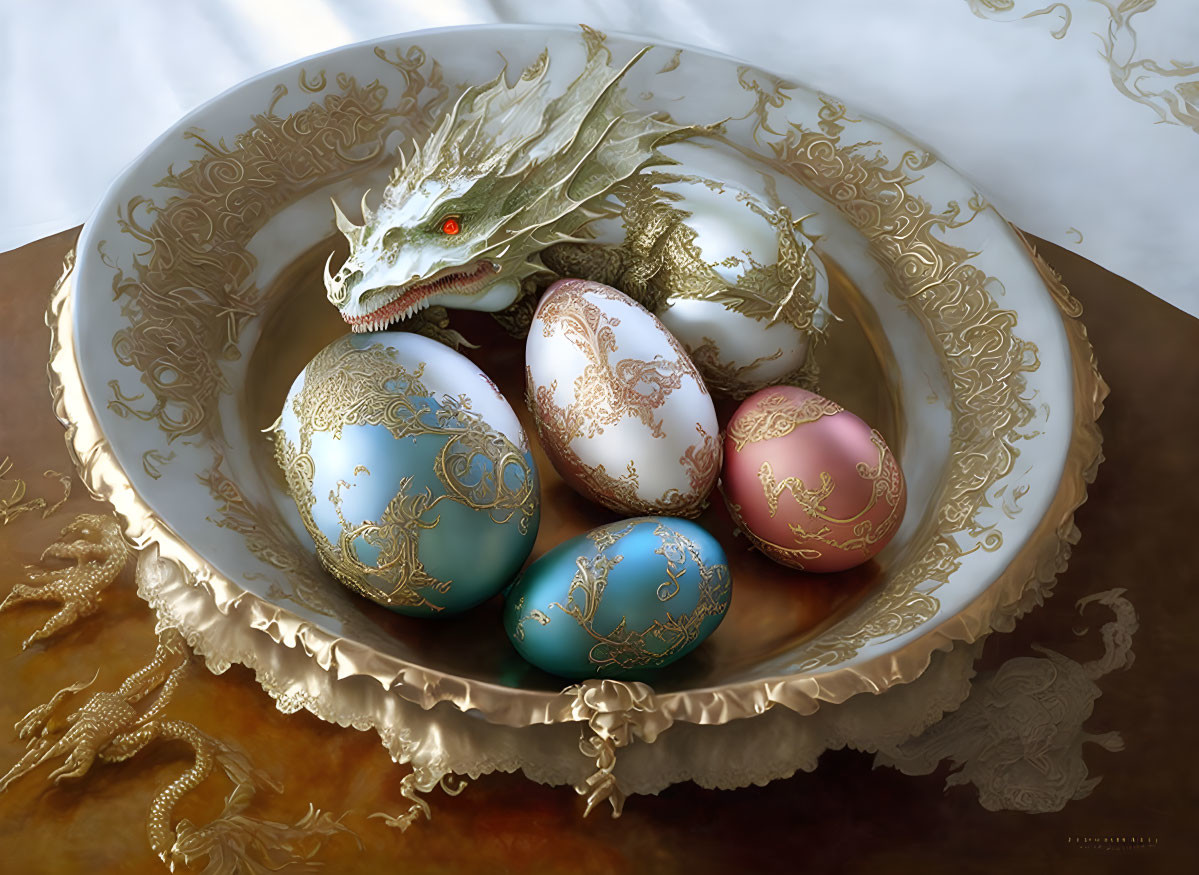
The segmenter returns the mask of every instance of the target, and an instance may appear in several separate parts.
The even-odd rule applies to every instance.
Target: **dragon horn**
[[[331,261],[334,254],[331,251],[324,265],[324,281],[326,289],[332,288],[335,283],[335,281],[330,269]]]
[[[367,203],[367,198],[371,189],[367,189],[363,194],[361,201],[361,208],[364,226],[370,219],[370,212]]]
[[[335,212],[335,220],[338,229],[352,244],[358,242],[362,229],[355,225],[347,218],[334,198],[330,198]]]
[[[816,212],[810,212],[799,218],[791,220],[791,223],[793,228],[802,232],[802,225],[804,221],[815,216]]]

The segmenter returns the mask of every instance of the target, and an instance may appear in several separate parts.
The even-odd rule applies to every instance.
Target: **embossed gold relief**
[[[44,624],[23,641],[23,649],[35,642],[46,638],[99,609],[101,593],[114,581],[127,562],[129,551],[116,518],[108,515],[81,514],[61,530],[59,541],[46,548],[40,556],[43,562],[48,558],[74,560],[75,564],[66,568],[47,570],[28,567],[27,574],[28,583],[16,583],[0,605],[0,612],[25,603],[56,602],[61,606]]]
[[[48,504],[46,498],[36,497],[27,498],[27,485],[23,479],[9,479],[8,475],[12,469],[12,461],[6,456],[0,463],[0,526],[6,525],[23,514],[34,511],[41,511],[43,518],[50,516],[66,502],[71,493],[71,476],[51,470],[43,472],[44,477],[55,479],[62,484],[63,496],[53,504]]]
[[[96,761],[114,763],[130,759],[156,740],[181,741],[193,750],[195,763],[161,790],[150,804],[147,831],[152,849],[171,869],[207,859],[225,871],[259,871],[264,862],[268,869],[309,858],[326,838],[340,832],[353,834],[335,818],[312,807],[292,826],[252,818],[243,814],[254,794],[265,786],[277,792],[283,789],[249,761],[246,756],[187,722],[163,718],[162,713],[176,690],[189,661],[185,642],[176,630],[162,632],[152,662],[130,675],[115,691],[95,692],[64,719],[53,713],[64,700],[90,686],[95,680],[68,686],[31,711],[14,726],[20,738],[28,740],[26,754],[0,778],[0,792],[41,765],[58,763],[46,780],[58,785],[68,778],[82,778]],[[183,818],[172,828],[172,815],[178,802],[212,773],[217,765],[236,786],[219,817],[200,827]],[[138,705],[156,693],[149,705],[140,711]]]
[[[1092,734],[1083,728],[1101,691],[1096,681],[1112,671],[1129,668],[1133,665],[1132,638],[1138,628],[1137,614],[1121,588],[1087,596],[1076,603],[1080,614],[1089,603],[1107,605],[1116,617],[1101,628],[1104,652],[1100,658],[1083,663],[1034,644],[1043,657],[1017,657],[1006,660],[997,670],[981,673],[963,705],[918,736],[880,753],[875,761],[911,775],[930,774],[946,759],[954,765],[945,787],[974,784],[984,809],[1043,813],[1061,810],[1068,802],[1087,797],[1102,779],[1089,776],[1083,755],[1084,744],[1093,743],[1113,752],[1124,748],[1119,732]]]
[[[282,572],[286,578],[271,581],[267,592],[271,598],[289,601],[322,616],[344,619],[344,610],[330,592],[325,577],[312,562],[281,516],[275,510],[259,506],[247,500],[242,491],[224,470],[224,456],[218,451],[211,467],[200,474],[200,479],[218,505],[218,516],[211,518],[215,525],[236,532],[242,536],[252,554]]]
[[[322,350],[310,363],[291,406],[299,424],[298,448],[276,424],[274,431],[276,458],[323,565],[343,584],[358,593],[394,606],[442,608],[420,591],[445,594],[453,581],[440,581],[427,572],[417,553],[421,531],[437,527],[439,518],[432,513],[441,501],[455,501],[488,514],[497,525],[516,518],[519,531],[526,534],[537,509],[536,478],[527,454],[455,398],[436,399],[422,382],[423,364],[411,373],[397,361],[394,349],[378,342],[362,350],[347,336]],[[326,432],[339,439],[344,427],[370,425],[385,427],[395,439],[434,435],[445,439],[433,463],[434,473],[446,492],[434,496],[430,488],[413,489],[413,477],[403,477],[379,520],[347,521],[341,510],[342,490],[350,485],[343,481],[331,497],[342,529],[335,543],[323,533],[313,518],[315,463],[311,455],[313,433]],[[374,563],[363,562],[358,553],[359,542],[379,552]],[[392,574],[403,574],[389,593],[378,586]],[[511,485],[510,470],[517,471],[518,486]],[[474,473],[478,461],[483,461],[483,473]]]
[[[571,701],[570,715],[573,720],[585,721],[592,734],[581,731],[579,750],[596,763],[597,771],[575,786],[576,792],[587,797],[584,817],[597,805],[606,800],[611,804],[613,817],[620,817],[626,796],[614,774],[617,749],[628,746],[637,737],[650,744],[673,723],[673,719],[659,707],[652,688],[641,682],[627,682],[610,679],[592,679],[563,690],[562,695]]]
[[[731,424],[727,432],[728,438],[732,440],[736,449],[740,451],[750,444],[786,436],[803,424],[816,421],[824,416],[842,412],[843,408],[834,402],[819,396],[812,397],[798,404],[786,395],[772,394],[755,404],[752,410],[746,411]]]
[[[722,448],[718,435],[709,434],[698,421],[695,426],[700,442],[687,447],[678,462],[687,473],[692,491],[696,492],[709,488],[715,481],[722,462]]]
[[[678,587],[677,579],[685,570],[686,557],[690,556],[698,568],[700,577],[696,607],[688,613],[677,615],[668,612],[665,620],[655,620],[644,630],[629,629],[623,621],[609,634],[595,630],[595,616],[602,602],[609,574],[624,557],[620,555],[598,555],[591,559],[581,555],[576,562],[577,570],[569,585],[565,601],[551,603],[548,608],[555,608],[572,617],[595,642],[588,654],[588,660],[601,672],[608,670],[627,670],[654,664],[696,641],[701,626],[709,617],[721,615],[726,606],[731,582],[728,566],[721,563],[709,565],[704,562],[697,546],[687,538],[655,522],[655,533],[660,539],[658,553],[666,559],[668,578],[657,590],[659,601],[669,601]],[[618,530],[617,539],[628,531],[621,528],[629,524],[618,522],[610,525]],[[651,642],[656,642],[661,648],[650,647]]]

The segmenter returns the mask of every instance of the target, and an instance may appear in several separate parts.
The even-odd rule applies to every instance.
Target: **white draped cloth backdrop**
[[[659,0],[171,0],[0,0],[0,252],[84,222],[111,179],[163,130],[195,107],[255,73],[343,44],[426,28],[494,22],[577,23],[714,49],[836,96],[852,108],[903,128],[968,177],[1008,219],[1127,278],[1193,315],[1199,314],[1194,250],[1199,246],[1199,0]]]

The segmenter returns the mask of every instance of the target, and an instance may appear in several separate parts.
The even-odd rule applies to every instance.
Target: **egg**
[[[587,498],[625,515],[660,514],[685,517],[699,515],[719,475],[721,451],[715,408],[702,378],[678,342],[653,315],[623,293],[597,282],[569,279],[553,283],[537,306],[526,344],[528,402],[547,456],[566,482]]]
[[[405,331],[345,335],[320,351],[294,381],[273,432],[276,457],[319,560],[334,577],[354,591],[405,615],[424,616],[458,613],[496,594],[516,575],[531,551],[539,524],[539,481],[526,435],[513,410],[491,380],[467,358],[434,340]]]
[[[722,486],[731,514],[756,547],[779,563],[810,572],[838,572],[865,562],[881,551],[897,532],[906,507],[906,485],[899,464],[880,433],[832,401],[797,387],[781,386],[761,390],[743,401],[729,422],[725,438]]]
[[[569,678],[604,677],[635,679],[684,657],[714,631],[727,612],[731,598],[731,578],[727,560],[718,542],[698,524],[687,520],[658,517],[641,517],[608,524],[562,543],[530,565],[505,596],[504,625],[512,644],[527,661],[548,672]]]

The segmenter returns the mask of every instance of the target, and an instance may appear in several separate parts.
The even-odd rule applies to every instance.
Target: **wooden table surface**
[[[283,716],[243,668],[214,677],[195,661],[166,712],[240,748],[285,786],[281,794],[258,794],[251,814],[290,824],[312,804],[338,815],[361,839],[335,835],[314,856],[330,873],[567,872],[1009,872],[1182,871],[1198,853],[1199,771],[1195,742],[1199,610],[1195,533],[1199,484],[1199,322],[1081,258],[1043,242],[1039,248],[1085,306],[1084,318],[1111,391],[1102,420],[1106,461],[1076,520],[1084,536],[1049,602],[1025,618],[1014,633],[991,636],[979,668],[994,667],[1013,657],[1036,656],[1035,643],[1084,662],[1102,651],[1096,627],[1109,616],[1093,608],[1081,619],[1074,602],[1092,593],[1121,587],[1141,623],[1133,641],[1135,665],[1098,680],[1103,693],[1085,727],[1095,733],[1119,731],[1124,750],[1085,747],[1086,766],[1104,779],[1090,795],[1048,815],[984,810],[972,785],[945,788],[950,764],[919,778],[874,765],[872,755],[847,750],[825,754],[817,771],[739,791],[709,791],[689,784],[628,801],[623,818],[582,817],[583,803],[570,788],[545,788],[516,775],[483,776],[455,798],[432,792],[433,817],[402,833],[367,814],[405,810],[398,783],[408,769],[393,764],[374,734],[338,728],[304,713]],[[0,873],[161,873],[146,837],[147,809],[156,791],[192,763],[188,748],[160,741],[122,765],[96,764],[85,777],[50,787],[45,766],[0,793]],[[95,689],[109,689],[150,659],[155,641],[153,616],[133,592],[132,563],[105,595],[101,611],[23,652],[20,642],[53,612],[49,606],[26,606],[0,614],[0,772],[21,757],[25,746],[8,727],[61,688],[100,673]],[[42,315],[73,231],[0,256],[0,460],[7,456],[33,496],[59,496],[60,487],[43,470],[72,471],[60,427],[51,413],[45,369],[49,337]],[[69,503],[45,520],[31,512],[0,528],[0,595],[5,594],[75,512],[103,512],[76,481]],[[204,823],[217,813],[230,784],[215,775],[182,801],[175,815]]]

